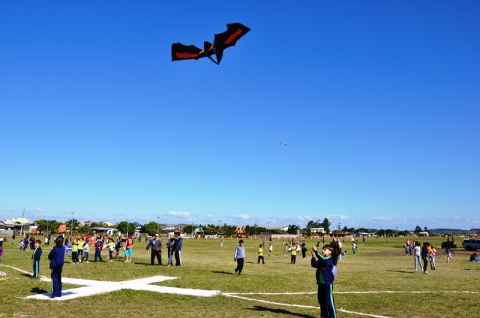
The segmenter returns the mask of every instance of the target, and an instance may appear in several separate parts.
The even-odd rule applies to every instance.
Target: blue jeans
[[[417,269],[417,263],[419,266],[421,270],[423,266],[421,260],[420,255],[415,255],[414,258],[414,267],[416,271]]]

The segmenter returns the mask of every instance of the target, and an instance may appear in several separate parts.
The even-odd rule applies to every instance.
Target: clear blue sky
[[[78,220],[155,222],[216,224],[305,225],[310,220],[328,218],[334,226],[412,229],[416,227],[480,228],[480,1],[250,1],[110,1],[0,1],[0,219],[24,216],[32,220],[39,218],[69,220],[73,211]],[[207,60],[171,62],[170,47],[175,41],[200,46],[233,22],[241,22],[253,30],[226,52],[219,67]]]

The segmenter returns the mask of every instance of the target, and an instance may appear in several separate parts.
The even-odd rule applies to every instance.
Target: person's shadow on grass
[[[275,314],[291,316],[294,316],[304,318],[316,318],[316,316],[301,314],[293,312],[283,309],[277,309],[260,306],[254,306],[253,308],[249,308],[249,310],[258,311],[267,311],[271,312]]]
[[[224,274],[233,275],[233,273],[231,272],[223,271],[219,271],[216,270],[212,271],[212,273],[217,274]]]
[[[385,270],[391,272],[395,272],[409,274],[414,274],[414,272],[413,271],[401,270]]]
[[[48,293],[47,290],[36,287],[35,287],[31,289],[31,292],[34,293],[39,294],[43,294]]]

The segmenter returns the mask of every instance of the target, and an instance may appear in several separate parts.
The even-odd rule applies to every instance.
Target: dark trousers
[[[317,298],[320,305],[320,312],[321,310],[320,316],[321,318],[326,317],[336,317],[336,312],[333,294],[333,285],[331,284],[318,284],[318,291]]]
[[[40,266],[40,261],[34,260],[33,263],[33,277],[35,278],[39,278]]]
[[[155,258],[157,259],[158,263],[158,264],[162,265],[161,254],[159,250],[156,250],[152,249],[151,254],[151,265],[154,265]]]
[[[100,261],[104,261],[103,260],[101,256],[101,250],[95,250],[94,262],[95,261],[97,261],[97,257]]]
[[[423,271],[426,272],[428,267],[428,256],[424,257],[423,258],[423,263],[424,261],[423,267]]]
[[[174,254],[176,262],[176,266],[181,266],[181,251],[179,250],[175,250]]]
[[[296,255],[291,255],[291,263],[294,264],[296,263]]]
[[[78,252],[72,252],[72,261],[73,263],[77,263],[78,261]]]
[[[244,262],[244,258],[237,258],[237,266],[235,270],[236,273],[241,274],[242,270],[243,270]]]
[[[263,254],[262,256],[258,256],[258,262],[259,264],[261,260],[263,265],[264,264],[265,264],[264,258]]]
[[[54,268],[51,273],[51,277],[53,285],[53,289],[52,296],[55,297],[61,297],[62,289],[62,282],[61,280],[62,268]]]

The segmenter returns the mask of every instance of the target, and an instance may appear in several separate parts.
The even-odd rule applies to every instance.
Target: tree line
[[[266,227],[255,224],[245,226],[245,235],[249,236],[275,234],[291,234],[309,236],[313,234],[311,229],[318,228],[323,228],[325,233],[340,236],[346,233],[356,234],[359,233],[371,233],[371,230],[366,228],[349,228],[345,226],[342,228],[340,223],[335,226],[332,225],[328,218],[324,218],[323,221],[309,221],[304,228],[294,224],[289,224],[287,230]],[[55,220],[49,220],[42,219],[34,221],[38,226],[37,231],[41,233],[56,233],[58,228],[62,224],[66,224],[68,228],[74,232],[87,233],[92,233],[92,228],[99,227],[107,227],[103,224],[98,222],[91,222],[91,225],[81,224],[77,219],[71,219],[65,222],[59,222]],[[208,224],[202,225],[187,225],[182,229],[187,233],[200,233],[204,235],[222,235],[228,237],[234,236],[236,233],[237,226],[225,224],[221,225]],[[138,229],[134,222],[123,221],[111,227],[117,229],[122,233],[133,233]],[[150,235],[161,232],[160,224],[152,221],[143,225],[140,229],[140,233],[146,233]],[[382,236],[408,235],[409,231],[405,230],[401,231],[389,229],[381,229],[373,233]],[[422,231],[427,232],[427,227],[422,228],[417,225],[414,231],[417,234]]]

